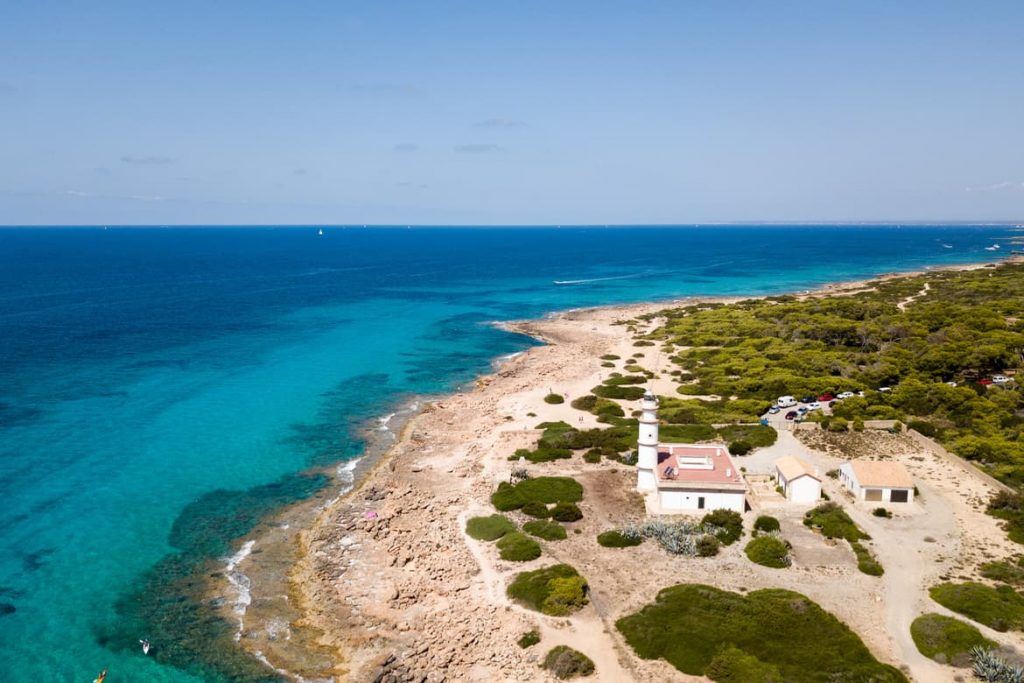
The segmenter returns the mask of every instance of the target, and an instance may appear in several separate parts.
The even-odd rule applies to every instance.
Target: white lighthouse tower
[[[637,461],[637,491],[652,491],[656,489],[656,479],[655,472],[658,462],[658,438],[659,426],[657,413],[659,405],[658,399],[649,390],[643,397],[641,404],[641,415],[639,419],[639,431]]]

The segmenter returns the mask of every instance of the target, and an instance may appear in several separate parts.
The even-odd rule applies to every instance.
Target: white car
[[[957,387],[957,382],[955,381],[949,381],[945,383],[951,387]]]
[[[808,411],[820,410],[822,406],[820,402],[815,401],[810,403],[806,404],[806,407]]]
[[[846,391],[840,393],[835,397],[838,399],[847,399],[855,396],[854,392]]]
[[[1010,378],[1004,375],[995,375],[991,378],[993,383],[998,384],[1005,384],[1011,381]]]
[[[891,391],[891,387],[886,386],[884,387],[879,387],[877,390],[878,392],[883,393],[889,392]]]
[[[779,408],[787,408],[792,407],[797,405],[796,399],[792,396],[782,396],[777,399],[776,404]]]

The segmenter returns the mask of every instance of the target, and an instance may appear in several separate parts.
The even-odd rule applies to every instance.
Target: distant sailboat
[[[949,244],[942,244],[942,247],[945,248],[949,249],[953,248],[953,246]]]
[[[984,248],[986,249],[984,250],[991,251],[996,251],[1000,249],[1001,248],[999,244],[993,244],[992,246]]]
[[[318,230],[318,236],[323,236],[324,233],[323,232],[322,228]]]

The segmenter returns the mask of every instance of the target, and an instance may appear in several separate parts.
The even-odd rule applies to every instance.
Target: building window
[[[698,502],[697,509],[704,509],[705,505],[705,498],[703,497],[698,497]]]

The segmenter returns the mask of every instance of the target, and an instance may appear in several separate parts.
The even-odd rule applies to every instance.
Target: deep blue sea
[[[297,475],[311,467],[352,458],[360,453],[359,426],[415,395],[443,393],[487,370],[495,357],[528,348],[530,340],[494,329],[490,321],[530,317],[565,308],[684,296],[775,293],[923,266],[993,260],[1009,251],[1006,227],[719,226],[603,228],[325,228],[321,237],[315,228],[0,228],[0,677],[7,681],[87,681],[109,666],[109,682],[214,680],[234,677],[206,653],[189,651],[207,624],[188,602],[189,571],[202,561],[230,554],[233,540],[275,507],[312,492],[321,482]],[[154,642],[159,657],[143,657],[136,642],[154,629],[172,642]],[[1002,241],[1001,252],[984,250]]]

